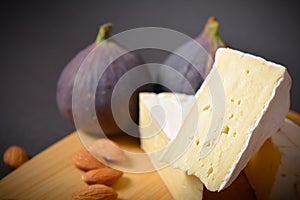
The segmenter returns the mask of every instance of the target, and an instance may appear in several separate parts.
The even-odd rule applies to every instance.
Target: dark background
[[[208,17],[213,15],[221,22],[221,35],[232,47],[261,56],[269,60],[286,65],[293,79],[293,85],[291,99],[291,106],[293,110],[300,112],[300,60],[299,48],[300,40],[299,5],[294,1],[241,1],[237,0],[219,1],[201,1],[197,0],[189,1],[137,1],[75,1],[12,1],[1,3],[0,18],[0,116],[0,156],[9,145],[17,144],[25,148],[31,157],[73,131],[74,129],[66,120],[61,117],[56,104],[56,83],[65,64],[79,51],[95,40],[99,25],[108,22],[114,23],[113,34],[136,27],[153,26],[170,28],[181,32],[195,38],[201,31]],[[1,159],[0,168],[0,178],[10,172]]]

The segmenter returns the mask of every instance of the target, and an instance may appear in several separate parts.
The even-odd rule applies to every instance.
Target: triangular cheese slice
[[[177,136],[165,150],[162,160],[170,164],[174,167],[185,171],[189,174],[197,176],[209,191],[219,191],[229,186],[236,178],[246,165],[251,158],[269,137],[273,134],[283,125],[285,117],[289,109],[289,92],[291,85],[291,80],[285,67],[265,60],[261,58],[229,49],[221,48],[216,51],[215,65],[201,87],[197,92],[196,97],[196,102],[187,116]]]

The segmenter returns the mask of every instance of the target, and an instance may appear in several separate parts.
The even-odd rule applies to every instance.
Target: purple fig
[[[207,22],[201,34],[197,37],[194,40],[202,46],[196,49],[194,43],[188,42],[178,48],[175,52],[184,52],[188,60],[193,60],[198,66],[194,66],[185,59],[173,53],[168,56],[164,62],[164,64],[170,67],[176,71],[176,73],[169,71],[169,73],[164,72],[158,73],[158,81],[161,86],[159,91],[169,91],[190,94],[194,94],[200,87],[204,79],[209,72],[212,66],[216,50],[221,47],[226,47],[228,46],[223,40],[220,36],[219,31],[219,23],[214,17],[210,17]],[[172,88],[168,88],[169,85],[172,85]]]
[[[93,132],[95,129],[89,125],[90,117],[83,108],[90,102],[91,95],[95,95],[95,108],[98,121],[105,134],[112,134],[121,133],[122,131],[117,125],[112,113],[111,103],[113,90],[119,79],[127,72],[137,66],[145,63],[135,52],[129,52],[112,39],[107,40],[112,26],[111,24],[104,24],[100,29],[96,41],[77,54],[65,67],[58,81],[57,94],[57,102],[59,109],[63,116],[71,122],[74,123],[72,104],[72,98],[75,80],[75,78],[83,78],[87,81],[83,82],[81,86],[87,91],[91,88],[94,81],[99,79],[96,72],[105,70],[98,83],[96,94],[83,94],[75,100],[83,105],[75,112],[82,116],[78,116],[86,119],[86,124],[80,124],[80,129],[83,129],[88,132]],[[120,94],[117,99],[117,104],[123,106],[117,107],[117,112],[120,116],[124,113],[124,109],[129,109],[130,116],[135,123],[137,123],[138,117],[138,94],[139,90],[134,92],[130,99],[129,104],[123,105],[126,103],[123,97],[124,95]],[[82,63],[84,62],[86,58],[98,60],[96,62],[110,63],[112,55],[120,54],[124,54],[115,60],[105,69],[101,69],[101,67],[91,67],[84,73],[83,77],[78,77],[77,71],[78,72]],[[143,73],[139,74],[144,80],[150,80],[151,76],[146,70]],[[96,51],[95,50],[101,42],[101,49]],[[137,77],[131,77],[132,81],[136,81]],[[122,118],[122,120],[132,120],[130,118]],[[88,54],[94,54],[91,56]]]

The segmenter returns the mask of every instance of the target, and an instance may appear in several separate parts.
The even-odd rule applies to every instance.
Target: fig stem
[[[225,45],[225,43],[222,39],[219,33],[219,25],[220,27],[218,20],[214,17],[210,17],[207,22],[206,26],[203,33],[205,34],[203,35],[207,35],[211,37],[217,44],[221,45]]]
[[[107,24],[103,24],[100,28],[96,39],[96,44],[98,44],[105,40],[109,37],[110,32],[112,28],[112,23],[105,23]]]

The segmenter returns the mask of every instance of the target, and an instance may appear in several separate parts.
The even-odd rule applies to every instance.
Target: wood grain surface
[[[81,180],[81,176],[84,172],[80,171],[71,164],[70,159],[73,154],[79,150],[84,148],[76,132],[74,132],[55,144],[51,146],[11,173],[0,181],[0,199],[69,199],[74,191],[86,184]],[[123,177],[112,186],[119,193],[119,199],[173,199],[157,173],[155,172],[150,172],[141,174],[125,173]],[[125,141],[122,137],[123,145],[130,144],[130,147],[140,152],[138,140]],[[288,117],[299,125],[300,125],[300,114],[291,111],[288,115]],[[207,198],[211,196],[206,194]]]

